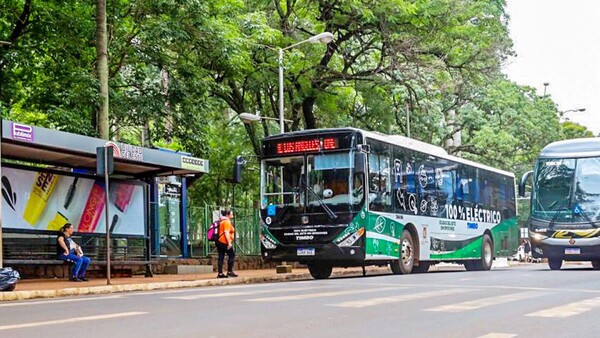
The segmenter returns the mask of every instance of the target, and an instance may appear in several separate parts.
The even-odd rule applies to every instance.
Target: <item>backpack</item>
[[[209,228],[207,232],[207,239],[210,241],[217,241],[219,237],[219,233],[221,220],[217,220],[210,224]]]

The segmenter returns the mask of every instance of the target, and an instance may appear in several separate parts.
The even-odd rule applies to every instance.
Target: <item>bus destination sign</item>
[[[283,142],[276,143],[276,154],[286,154],[307,152],[338,149],[338,138],[325,138],[321,139],[317,138],[315,139],[303,140]]]

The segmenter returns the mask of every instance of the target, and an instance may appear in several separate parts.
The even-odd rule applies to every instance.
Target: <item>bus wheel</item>
[[[311,275],[314,279],[325,279],[329,278],[332,272],[332,266],[324,264],[312,263],[313,264],[308,264],[308,268]]]
[[[419,262],[421,263],[417,266],[414,266],[412,270],[412,273],[427,273],[430,267],[430,263],[428,262]]]
[[[464,263],[465,267],[467,271],[475,271],[490,270],[492,266],[493,260],[493,246],[491,238],[486,234],[484,234],[482,239],[481,254],[481,258],[478,260],[468,261]]]
[[[548,263],[551,270],[558,270],[561,268],[562,264],[562,259],[558,258],[548,258]]]
[[[393,261],[390,265],[391,269],[394,274],[409,274],[412,272],[414,263],[414,246],[412,236],[408,230],[404,230],[401,237],[400,246],[400,254],[399,260]]]
[[[591,262],[593,269],[598,270],[600,270],[600,260],[592,260]]]

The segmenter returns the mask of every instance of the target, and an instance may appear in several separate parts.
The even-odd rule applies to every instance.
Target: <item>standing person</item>
[[[231,221],[234,216],[232,210],[227,209],[222,211],[221,222],[219,228],[219,236],[216,245],[218,252],[218,274],[217,278],[237,277],[238,275],[233,272],[235,254],[233,246],[235,231]],[[228,271],[226,275],[223,272],[223,266],[225,255],[226,253],[228,257]]]
[[[59,259],[75,263],[70,280],[75,282],[88,281],[88,280],[85,276],[87,268],[91,260],[87,257],[83,255],[83,251],[79,245],[75,243],[71,237],[74,231],[72,224],[68,223],[61,228],[56,240],[57,244],[57,254]]]
[[[530,242],[526,239],[524,239],[524,246],[525,262],[529,262],[531,259],[531,247]]]

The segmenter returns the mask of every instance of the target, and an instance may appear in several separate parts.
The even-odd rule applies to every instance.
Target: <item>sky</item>
[[[565,114],[566,118],[585,126],[596,134],[600,134],[600,1],[596,0],[507,0],[507,11],[510,18],[509,25],[510,35],[514,43],[513,49],[518,56],[509,59],[503,69],[509,78],[521,85],[526,85],[536,88],[541,96],[544,91],[544,83],[549,83],[546,92],[558,106],[560,112],[584,107],[586,112],[570,112]]]

